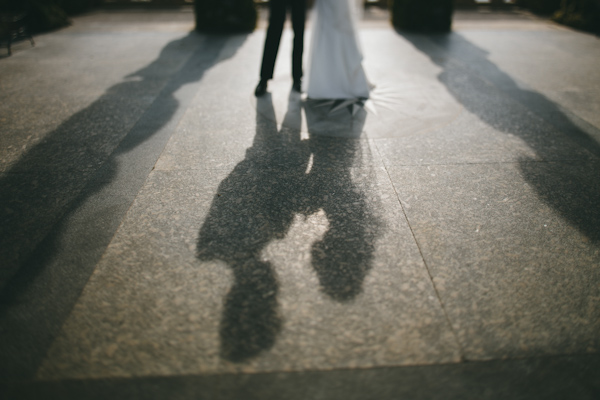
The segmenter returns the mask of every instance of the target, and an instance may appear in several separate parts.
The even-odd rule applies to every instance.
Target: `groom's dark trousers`
[[[269,24],[266,38],[260,76],[261,80],[267,80],[272,79],[275,63],[285,20],[288,6],[291,8],[291,15],[294,37],[292,59],[292,76],[295,81],[299,81],[302,77],[302,63],[304,30],[306,15],[306,0],[269,0],[270,9]]]

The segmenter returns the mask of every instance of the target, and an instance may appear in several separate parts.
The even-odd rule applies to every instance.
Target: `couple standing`
[[[363,99],[369,97],[370,86],[362,66],[362,55],[357,35],[357,11],[356,0],[315,0],[313,30],[308,67],[308,76],[306,90],[309,98],[318,99]],[[276,59],[288,6],[290,6],[294,35],[292,63],[293,90],[300,93],[302,89],[302,62],[306,8],[306,0],[270,0],[270,16],[264,50],[259,83],[254,94],[259,97],[266,93],[268,80],[272,79]]]

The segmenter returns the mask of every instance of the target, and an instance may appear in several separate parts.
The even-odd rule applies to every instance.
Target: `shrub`
[[[580,29],[598,33],[600,34],[600,0],[563,0],[560,8],[554,15],[553,19],[561,23]]]
[[[425,31],[446,32],[450,31],[452,22],[453,4],[453,0],[393,0],[391,10],[392,25],[399,29],[413,31]]]
[[[257,11],[253,0],[195,0],[194,4],[195,8],[196,30],[204,32],[247,32],[252,31],[256,27],[257,15]]]
[[[66,13],[55,1],[49,0],[40,0],[36,1],[31,1],[30,17],[30,27],[32,31],[45,31],[59,28],[70,24],[70,21]]]
[[[545,14],[552,14],[560,8],[562,0],[519,0],[518,3],[519,6],[526,8],[536,13]]]
[[[29,28],[35,32],[45,31],[59,28],[70,24],[68,16],[69,15],[85,11],[93,6],[100,4],[102,0],[0,0],[0,10],[4,12],[28,12]]]
[[[101,5],[103,1],[101,0],[55,0],[55,3],[65,11],[69,15],[73,15],[79,13],[85,12],[93,7]]]

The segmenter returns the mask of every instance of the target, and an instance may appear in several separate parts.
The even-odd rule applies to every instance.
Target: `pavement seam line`
[[[462,362],[466,360],[465,356],[465,352],[459,340],[458,335],[453,326],[448,315],[446,308],[443,302],[433,279],[433,277],[429,267],[426,261],[420,245],[417,239],[412,226],[408,218],[407,214],[393,181],[392,180],[388,168],[384,164],[384,168],[388,177],[388,179],[391,184],[401,209],[414,241],[417,247],[422,260],[431,282],[437,298],[445,317],[447,323],[455,339],[459,352],[460,359],[458,362]]]
[[[527,160],[522,162],[517,160],[511,161],[502,161],[480,162],[467,162],[433,163],[411,164],[396,164],[384,165],[384,168],[393,167],[399,167],[403,168],[410,167],[433,167],[456,166],[486,165],[494,165],[527,164],[548,164],[557,163],[574,162],[580,164],[598,161],[596,158],[585,159],[577,158],[563,158],[561,159],[555,159],[551,160],[547,159],[531,160]]]

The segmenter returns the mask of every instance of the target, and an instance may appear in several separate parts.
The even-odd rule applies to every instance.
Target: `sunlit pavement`
[[[597,38],[518,11],[457,11],[452,35],[409,34],[392,30],[385,12],[374,7],[366,12],[360,32],[367,74],[374,85],[370,100],[358,102],[317,102],[290,91],[291,30],[284,33],[275,74],[266,96],[254,98],[265,31],[264,14],[255,33],[238,35],[194,34],[192,11],[100,11],[75,18],[72,26],[16,45],[12,57],[0,56],[0,219],[1,223],[0,390],[3,398],[112,399],[599,399],[600,391],[600,43]]]

